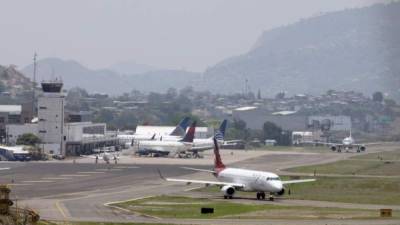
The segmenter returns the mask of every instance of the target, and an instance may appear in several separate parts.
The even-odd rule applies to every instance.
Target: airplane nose
[[[277,181],[272,184],[272,185],[275,192],[278,192],[282,190],[283,189],[283,185],[282,182],[278,181]]]

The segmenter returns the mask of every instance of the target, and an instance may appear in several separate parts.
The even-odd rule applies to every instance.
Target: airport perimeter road
[[[127,213],[122,210],[108,207],[106,203],[163,194],[178,194],[197,186],[193,185],[189,186],[181,184],[166,182],[160,178],[155,169],[159,168],[165,177],[181,177],[197,179],[212,179],[209,173],[197,173],[179,168],[184,166],[209,169],[212,164],[212,154],[200,160],[208,160],[208,166],[203,163],[191,163],[197,161],[183,159],[181,165],[167,164],[156,164],[157,159],[152,159],[150,164],[147,159],[146,164],[140,164],[140,159],[135,159],[135,164],[129,164],[107,165],[103,163],[98,164],[90,163],[78,163],[74,164],[70,161],[62,162],[1,163],[1,166],[10,167],[10,170],[0,171],[0,183],[13,183],[11,197],[20,199],[18,204],[27,206],[38,211],[42,218],[56,220],[101,221],[130,222],[161,222],[191,224],[213,224],[213,221],[184,220],[160,220]],[[354,154],[317,153],[297,152],[274,152],[269,151],[262,154],[257,153],[252,157],[248,155],[236,152],[230,158],[239,158],[231,161],[232,165],[255,169],[268,170],[272,171],[277,168],[282,168],[305,165],[334,161],[349,157]],[[244,222],[223,220],[217,224],[268,224],[267,221],[251,221]],[[297,224],[338,224],[330,221],[307,223],[296,221]],[[282,221],[278,224],[293,224],[294,221]],[[242,162],[240,158],[241,155],[247,155]],[[356,224],[343,221],[339,224]],[[163,162],[169,159],[159,159]],[[128,162],[122,157],[121,161]],[[269,224],[277,224],[273,222]]]

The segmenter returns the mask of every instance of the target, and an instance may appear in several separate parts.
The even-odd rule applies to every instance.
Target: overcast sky
[[[33,51],[37,51],[40,58],[53,57],[76,60],[90,68],[105,68],[117,62],[131,61],[155,66],[160,68],[181,69],[200,72],[225,58],[247,52],[264,30],[294,22],[300,19],[316,15],[322,12],[335,11],[347,8],[361,7],[386,0],[229,0],[75,0],[0,0],[0,61],[0,65],[16,64],[20,68],[32,62]]]

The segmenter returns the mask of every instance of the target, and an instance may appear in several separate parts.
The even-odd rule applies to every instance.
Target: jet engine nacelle
[[[281,191],[277,192],[276,194],[280,196],[284,194],[285,193],[285,189],[283,188],[282,187]]]
[[[365,146],[361,146],[358,148],[362,151],[365,151],[366,149],[366,147]]]
[[[225,195],[223,196],[233,196],[235,192],[235,188],[231,186],[224,186],[221,188],[221,192]]]
[[[336,151],[337,147],[334,145],[333,145],[329,148],[333,151]]]

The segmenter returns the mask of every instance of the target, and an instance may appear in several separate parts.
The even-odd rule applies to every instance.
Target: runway
[[[111,208],[105,205],[106,203],[163,194],[179,194],[188,189],[199,186],[193,185],[187,186],[182,184],[170,183],[161,179],[156,171],[158,169],[167,177],[180,177],[196,179],[214,179],[210,174],[181,169],[183,166],[207,169],[212,168],[212,152],[205,154],[205,158],[198,161],[181,159],[171,159],[171,161],[179,160],[180,163],[165,163],[169,159],[145,159],[143,165],[140,158],[130,158],[122,159],[118,165],[101,163],[97,164],[87,161],[42,162],[15,163],[9,162],[1,162],[0,167],[10,167],[10,170],[0,170],[0,183],[11,183],[12,187],[11,197],[19,199],[18,204],[26,206],[37,210],[44,219],[56,220],[133,222],[158,222],[197,224],[213,224],[212,221],[184,220],[177,220],[171,219],[162,221],[155,219],[127,213],[122,210]],[[347,154],[298,152],[276,152],[266,151],[254,153],[237,151],[233,154],[225,150],[221,155],[227,159],[229,165],[252,169],[257,169],[280,173],[279,169],[290,167],[336,161],[356,155],[352,153]],[[243,222],[235,221],[234,224],[269,224],[256,221]],[[301,224],[325,224],[323,220],[319,223],[313,222]],[[229,224],[229,221],[220,220],[222,224]],[[290,221],[280,221],[284,224],[291,224]],[[387,150],[389,148],[381,148],[374,151]],[[340,224],[356,224],[351,222],[345,223]],[[234,158],[237,160],[229,160],[229,157]]]

